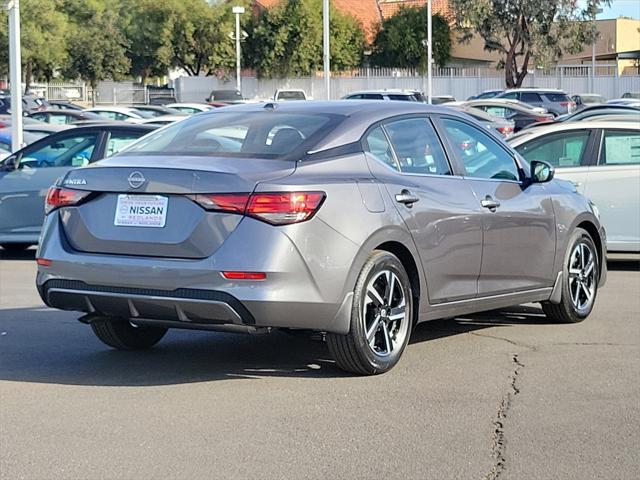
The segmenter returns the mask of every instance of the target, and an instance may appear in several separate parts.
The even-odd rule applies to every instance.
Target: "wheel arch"
[[[375,250],[382,250],[393,254],[398,258],[407,272],[410,282],[414,300],[413,317],[412,321],[414,325],[417,323],[421,293],[421,280],[416,260],[408,248],[403,244],[397,241],[387,241],[375,247]]]
[[[414,316],[417,320],[421,305],[424,306],[427,296],[427,284],[420,258],[410,233],[399,226],[387,226],[376,231],[363,243],[351,266],[345,286],[345,292],[353,291],[358,277],[366,261],[374,250],[383,250],[394,254],[401,262],[407,271],[411,282],[412,291],[415,301]]]

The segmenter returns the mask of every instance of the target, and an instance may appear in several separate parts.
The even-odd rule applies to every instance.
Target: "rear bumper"
[[[48,306],[64,310],[80,311],[93,314],[134,319],[139,318],[172,321],[188,322],[192,324],[220,324],[255,325],[255,317],[234,297],[224,292],[190,289],[178,289],[173,291],[88,285],[84,282],[58,279],[48,281],[38,288],[41,297]]]
[[[44,302],[51,307],[100,315],[171,323],[183,328],[196,328],[211,325],[240,325],[244,326],[309,329],[339,333],[348,333],[352,293],[344,283],[356,252],[355,246],[321,223],[314,225],[315,233],[302,232],[306,242],[301,246],[295,240],[297,232],[272,227],[253,219],[245,219],[212,256],[200,259],[178,259],[78,252],[70,246],[55,213],[47,217],[38,256],[51,261],[51,266],[39,266],[36,284]],[[231,280],[224,278],[221,271],[265,271],[267,280]]]

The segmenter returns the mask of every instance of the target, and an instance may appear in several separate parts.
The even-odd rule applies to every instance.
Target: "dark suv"
[[[575,110],[576,106],[575,102],[562,90],[531,88],[524,88],[520,89],[515,89],[507,90],[494,98],[515,99],[533,106],[544,108],[555,116],[571,113]]]

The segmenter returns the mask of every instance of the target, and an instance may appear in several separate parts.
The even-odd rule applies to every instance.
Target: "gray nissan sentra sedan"
[[[105,344],[118,349],[142,349],[156,344],[170,328],[255,332],[275,328],[323,331],[338,367],[364,375],[385,372],[397,363],[417,322],[537,301],[552,322],[579,322],[591,314],[598,287],[605,281],[604,234],[596,208],[567,182],[553,179],[553,167],[541,161],[526,162],[491,133],[463,113],[413,102],[337,101],[237,106],[198,115],[150,134],[117,155],[89,167],[70,171],[48,192],[45,224],[38,254],[37,287],[47,306],[87,313],[81,318]]]

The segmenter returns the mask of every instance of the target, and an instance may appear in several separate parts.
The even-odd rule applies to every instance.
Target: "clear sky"
[[[603,12],[596,17],[599,19],[608,19],[615,18],[622,16],[630,17],[636,19],[640,19],[640,0],[613,0],[610,7],[603,7]]]

